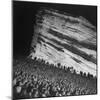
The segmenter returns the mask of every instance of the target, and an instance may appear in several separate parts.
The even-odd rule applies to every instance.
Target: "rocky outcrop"
[[[84,18],[80,16],[79,17],[73,16],[69,14],[60,12],[60,11],[55,10],[45,8],[47,9],[42,9],[37,13],[36,18],[36,24],[34,27],[34,34],[31,46],[31,55],[33,60],[35,56],[36,57],[39,58],[54,64],[61,63],[61,65],[63,65],[67,67],[73,67],[77,72],[77,73],[81,71],[88,73],[88,72],[96,76],[96,71],[97,69],[96,64],[97,66],[96,49],[96,29],[89,21]]]

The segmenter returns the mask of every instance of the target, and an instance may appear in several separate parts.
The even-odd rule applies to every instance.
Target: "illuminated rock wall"
[[[96,53],[96,35],[97,35],[95,26],[92,25],[89,21],[84,18],[80,16],[78,17],[74,17],[66,13],[63,13],[56,10],[50,9],[42,9],[37,13],[36,18],[36,24],[34,27],[34,34],[31,46],[31,55],[33,60],[35,56],[36,57],[39,58],[54,64],[61,63],[61,65],[65,65],[67,67],[73,67],[77,72],[77,73],[81,71],[88,73],[88,72],[94,75],[95,77],[97,68],[96,64],[97,62]]]

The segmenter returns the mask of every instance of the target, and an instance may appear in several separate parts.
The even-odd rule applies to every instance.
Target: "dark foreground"
[[[27,59],[15,60],[13,62],[13,84],[12,82],[13,88],[13,100],[18,99],[24,99],[35,98],[52,97],[71,96],[82,95],[86,95],[97,94],[97,79],[93,77],[80,74],[81,75],[76,74],[74,70],[73,74],[69,69],[64,70],[66,69],[57,68],[57,66],[51,65],[48,64],[43,61],[36,60],[32,60],[28,58]]]

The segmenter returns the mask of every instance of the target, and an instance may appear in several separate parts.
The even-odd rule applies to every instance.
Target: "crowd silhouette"
[[[12,81],[13,89],[13,99],[21,99],[38,98],[51,97],[68,96],[83,95],[96,94],[97,92],[97,87],[96,82],[97,84],[97,78],[92,76],[89,72],[88,74],[84,73],[81,70],[80,74],[77,74],[74,68],[73,70],[73,67],[60,66],[62,65],[60,63],[56,64],[58,65],[50,64],[42,59],[37,59],[35,56],[34,60],[27,58],[23,60],[14,60],[13,63],[13,83]]]

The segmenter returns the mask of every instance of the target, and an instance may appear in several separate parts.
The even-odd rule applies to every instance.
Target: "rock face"
[[[78,72],[82,71],[86,73],[88,73],[88,72],[96,76],[96,72],[97,68],[96,63],[97,63],[96,52],[96,29],[89,21],[84,18],[80,16],[78,17],[70,15],[69,14],[60,12],[56,10],[45,8],[47,9],[42,9],[37,13],[36,18],[36,24],[34,27],[34,34],[31,46],[31,56],[33,60],[35,56],[36,57],[39,58],[54,64],[61,63],[61,65],[68,67],[72,67]]]

